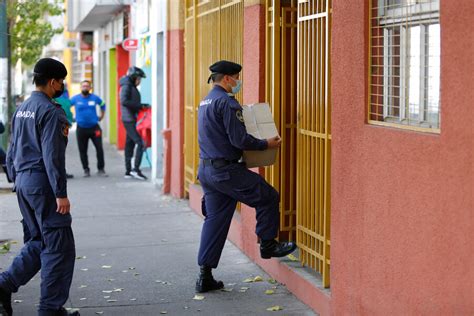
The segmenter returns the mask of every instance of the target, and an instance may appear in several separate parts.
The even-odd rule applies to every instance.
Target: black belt
[[[215,168],[219,168],[232,164],[238,163],[239,161],[239,159],[231,160],[224,159],[220,158],[222,159],[201,159],[202,164],[205,166],[211,166]]]
[[[46,173],[46,170],[40,169],[28,169],[20,171],[17,172],[18,174],[23,173]]]

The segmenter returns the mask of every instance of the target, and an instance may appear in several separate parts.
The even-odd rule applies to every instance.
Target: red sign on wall
[[[127,39],[123,41],[122,46],[125,50],[129,51],[133,51],[138,49],[138,43],[139,43],[138,39]]]

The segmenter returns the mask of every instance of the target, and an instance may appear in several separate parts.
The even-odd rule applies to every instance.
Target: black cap
[[[63,63],[59,61],[52,58],[42,58],[35,64],[34,68],[33,73],[35,77],[39,77],[47,79],[61,79],[67,77],[67,70]]]
[[[212,64],[209,68],[209,69],[212,73],[208,80],[208,84],[210,82],[212,75],[219,74],[229,75],[233,75],[238,74],[242,70],[242,66],[239,64],[230,61],[222,60]]]

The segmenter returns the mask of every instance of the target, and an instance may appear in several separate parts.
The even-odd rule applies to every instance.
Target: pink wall
[[[172,30],[168,32],[168,84],[168,98],[167,102],[168,110],[167,109],[170,131],[170,142],[167,146],[167,150],[171,151],[171,153],[165,153],[165,172],[164,179],[165,183],[164,187],[169,187],[170,191],[164,193],[170,193],[175,197],[183,197],[184,193],[184,167],[183,154],[184,132],[184,51],[183,40],[184,30]]]
[[[366,125],[367,98],[368,8],[355,0],[333,0],[332,38],[332,176],[331,269],[332,313],[336,315],[373,315],[377,314],[404,315],[474,315],[473,282],[474,278],[473,211],[474,176],[473,157],[474,43],[473,21],[474,17],[474,2],[470,0],[441,1],[441,133],[436,135]]]

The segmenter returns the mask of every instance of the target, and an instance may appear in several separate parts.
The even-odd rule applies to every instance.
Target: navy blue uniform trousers
[[[55,197],[49,183],[46,173],[38,173],[27,171],[18,174],[15,181],[18,201],[23,218],[24,239],[25,243],[19,254],[14,259],[8,270],[0,274],[0,287],[12,292],[17,292],[19,287],[26,284],[41,268],[41,296],[38,311],[40,316],[52,315],[64,305],[68,298],[73,274],[75,258],[75,246],[73,234],[71,227],[71,218],[70,214],[62,215],[56,212],[57,206]]]
[[[219,262],[238,200],[256,209],[256,235],[264,240],[270,240],[277,237],[279,226],[279,193],[259,175],[247,169],[243,164],[235,163],[219,168],[211,166],[205,166],[201,163],[199,169],[198,176],[204,192],[202,211],[205,218],[202,231],[198,260],[200,266],[204,265],[215,269]]]

